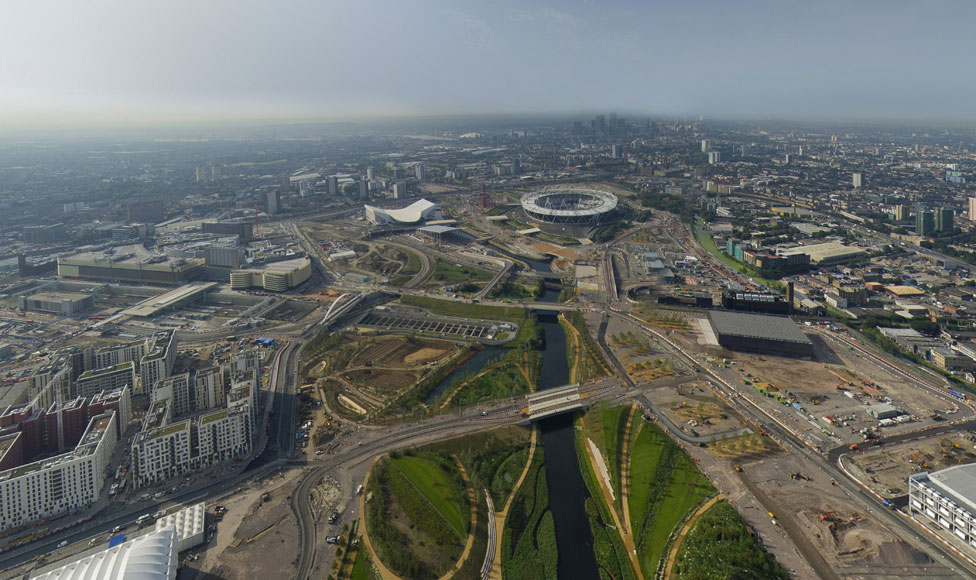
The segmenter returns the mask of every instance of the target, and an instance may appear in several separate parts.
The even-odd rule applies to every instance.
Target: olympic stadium
[[[544,223],[563,224],[593,224],[604,220],[615,210],[618,202],[616,196],[610,193],[591,189],[548,189],[528,193],[521,198],[522,208],[529,217]]]

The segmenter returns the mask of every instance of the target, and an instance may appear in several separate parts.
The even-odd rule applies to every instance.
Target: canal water
[[[506,354],[507,350],[503,348],[485,348],[474,353],[474,355],[460,365],[438,384],[434,388],[426,397],[424,403],[429,406],[433,405],[440,396],[456,381],[466,376],[477,373],[490,363]]]
[[[557,572],[560,579],[599,579],[599,574],[593,547],[593,539],[584,502],[589,495],[581,474],[575,447],[575,430],[572,414],[566,414],[539,421],[544,456],[549,496],[549,505],[555,525],[558,556]],[[569,383],[569,371],[566,353],[566,340],[564,332],[554,313],[539,314],[539,321],[545,333],[545,348],[542,359],[540,390],[562,386]]]

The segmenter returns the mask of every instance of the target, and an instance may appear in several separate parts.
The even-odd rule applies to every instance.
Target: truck
[[[136,524],[141,527],[145,526],[154,521],[154,516],[150,514],[145,514],[136,519]]]

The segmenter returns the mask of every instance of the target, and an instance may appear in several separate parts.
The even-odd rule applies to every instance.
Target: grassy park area
[[[672,532],[697,505],[716,492],[708,480],[700,473],[692,460],[683,450],[655,425],[636,420],[631,432],[629,514],[642,572],[645,578],[653,577],[663,556],[667,553]]]
[[[435,262],[431,280],[437,282],[455,282],[477,280],[489,280],[493,277],[490,272],[480,269],[451,263],[444,260],[439,259]]]
[[[756,536],[732,506],[725,502],[718,502],[707,510],[694,524],[681,544],[672,577],[678,580],[749,578],[760,578],[764,580],[785,580],[790,577],[788,572],[768,553],[759,546]]]

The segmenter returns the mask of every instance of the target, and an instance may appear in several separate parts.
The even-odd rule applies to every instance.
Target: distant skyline
[[[0,29],[0,127],[101,126],[260,120],[334,120],[448,114],[569,113],[584,111],[617,111],[623,115],[704,115],[715,118],[872,120],[877,119],[974,120],[975,81],[967,65],[970,22],[976,21],[976,4],[958,1],[916,2],[884,0],[806,2],[792,1],[578,2],[362,1],[148,0],[143,2],[46,0],[8,4]]]

